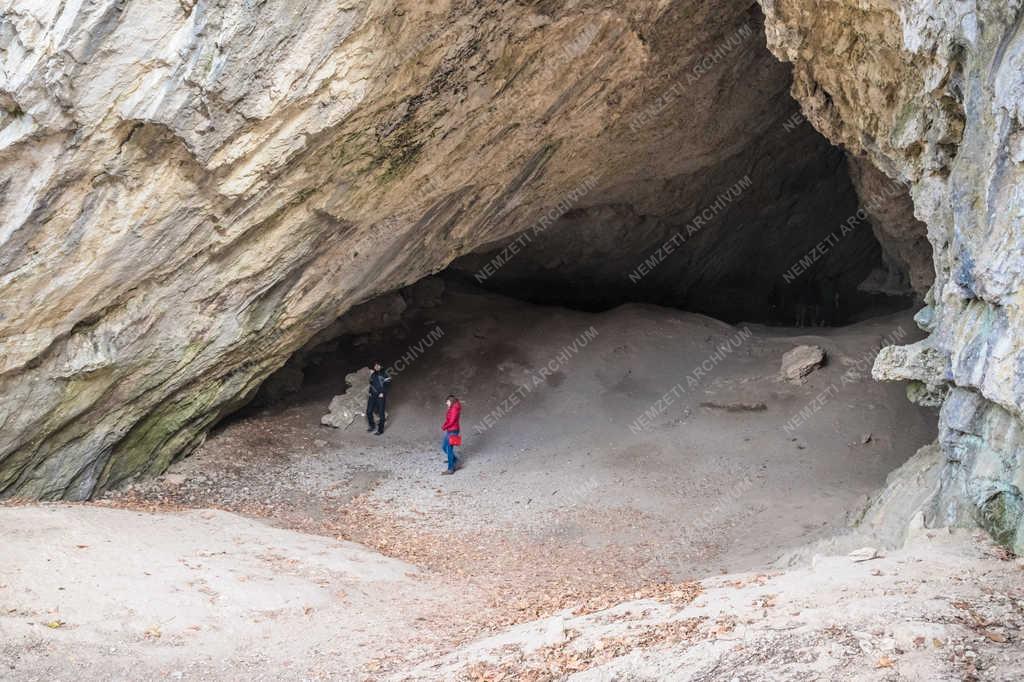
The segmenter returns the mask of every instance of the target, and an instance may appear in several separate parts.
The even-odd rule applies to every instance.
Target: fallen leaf
[[[60,628],[66,624],[64,620],[53,620],[45,623],[46,627],[53,629],[57,629]]]
[[[1001,643],[1007,642],[1007,637],[1001,633],[989,631],[984,631],[983,633],[985,637],[994,642]]]
[[[876,668],[890,668],[895,665],[895,661],[888,656],[882,656],[876,664]]]

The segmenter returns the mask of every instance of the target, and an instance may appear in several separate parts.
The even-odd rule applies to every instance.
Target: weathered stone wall
[[[886,279],[878,289],[892,293],[913,293],[919,299],[924,297],[934,281],[934,270],[931,246],[927,239],[927,226],[914,215],[913,202],[906,187],[882,173],[865,158],[850,156],[847,160],[852,180],[862,204],[869,215],[872,229],[883,250]]]
[[[1024,183],[1024,11],[1020,0],[762,0],[770,49],[795,66],[793,91],[811,122],[834,142],[864,156],[890,177],[910,183],[917,217],[925,223],[934,254],[935,280],[918,320],[931,335],[913,347],[882,352],[874,370],[877,378],[914,379],[910,394],[924,401],[942,401],[939,439],[943,455],[938,488],[925,507],[928,524],[978,522],[1018,551],[1024,550],[1024,462],[1021,418],[1024,405],[1024,320],[1022,314]]]

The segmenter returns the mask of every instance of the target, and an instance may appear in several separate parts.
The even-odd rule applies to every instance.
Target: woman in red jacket
[[[451,442],[451,436],[460,434],[460,424],[461,404],[457,398],[453,395],[449,395],[446,400],[447,410],[445,420],[442,426],[444,433],[442,444],[442,449],[445,453],[447,457],[447,470],[443,472],[443,475],[452,475],[460,466],[459,460],[455,454],[454,447]]]

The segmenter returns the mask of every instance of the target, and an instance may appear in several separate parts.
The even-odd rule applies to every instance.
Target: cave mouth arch
[[[921,338],[911,316],[930,285],[931,251],[905,187],[827,141],[806,121],[789,93],[789,72],[756,43],[741,61],[759,63],[759,103],[735,89],[721,90],[719,106],[733,117],[713,139],[734,131],[744,143],[730,148],[685,149],[681,118],[662,120],[667,144],[680,144],[678,159],[651,159],[656,168],[630,166],[598,192],[584,184],[545,206],[518,206],[515,192],[487,212],[493,217],[514,210],[533,212],[528,229],[501,237],[457,257],[439,274],[363,302],[316,336],[263,385],[252,403],[221,426],[206,447],[217,457],[222,440],[276,431],[286,424],[345,458],[311,454],[320,469],[344,469],[346,495],[381,489],[399,514],[415,514],[409,502],[419,495],[393,482],[411,477],[427,485],[442,463],[435,438],[445,395],[456,394],[464,401],[468,487],[454,510],[524,535],[537,546],[563,546],[566,536],[601,545],[620,543],[637,548],[641,536],[654,539],[659,551],[638,550],[645,578],[662,571],[677,578],[702,572],[763,566],[787,548],[840,532],[891,472],[936,436],[934,411],[907,402],[902,385],[874,383],[870,365],[881,346]],[[369,366],[378,361],[394,375],[384,436],[367,434],[364,414]],[[784,355],[800,345],[820,348],[825,362],[792,381],[779,372]],[[612,508],[641,519],[639,535],[614,523],[595,525]]]
[[[291,512],[330,516],[332,508],[369,495],[406,518],[418,513],[440,467],[438,415],[449,392],[465,401],[466,463],[454,512],[560,551],[567,537],[600,546],[620,544],[638,551],[637,575],[682,578],[703,572],[763,566],[782,549],[841,530],[855,509],[917,448],[935,439],[935,414],[905,401],[902,386],[871,381],[871,361],[881,344],[917,338],[909,308],[921,301],[931,263],[905,189],[820,136],[789,94],[790,72],[767,53],[762,32],[727,52],[693,89],[693,120],[677,101],[639,122],[595,131],[611,149],[607,160],[551,138],[517,157],[514,171],[488,195],[467,179],[460,189],[429,181],[389,230],[406,220],[423,234],[388,247],[387,275],[368,289],[378,292],[317,333],[262,384],[251,403],[222,422],[183,470],[212,476],[214,503],[264,495]],[[393,372],[384,436],[366,432],[367,367],[377,360]],[[819,347],[824,359],[793,380],[780,376],[784,354],[799,346]],[[465,254],[469,227],[497,236]],[[677,73],[644,84],[657,102]],[[633,525],[606,518],[612,509],[639,520]],[[734,22],[761,25],[753,8]],[[445,264],[440,276],[410,280]],[[589,166],[566,173],[567,158]],[[480,223],[460,224],[464,211]],[[585,178],[569,188],[566,177]]]
[[[660,16],[654,33],[642,36],[653,54],[672,54],[675,61],[654,63],[634,102],[635,110],[595,133],[594,141],[608,150],[606,157],[580,154],[583,181],[548,195],[546,203],[529,205],[516,184],[491,208],[481,230],[501,234],[451,261],[445,274],[491,291],[533,302],[599,312],[626,303],[651,303],[704,314],[732,323],[747,321],[782,326],[838,326],[920,304],[935,277],[925,225],[916,219],[908,186],[883,174],[865,157],[856,156],[831,143],[816,129],[792,95],[792,69],[768,52],[762,9],[755,5],[707,21],[716,28],[692,46],[692,53],[675,54],[672,46],[692,25],[692,15],[677,7]],[[640,155],[623,157],[621,146],[645,151]],[[511,235],[501,226],[513,224],[526,227]],[[558,148],[569,159],[584,151]],[[543,173],[531,166],[524,176]]]

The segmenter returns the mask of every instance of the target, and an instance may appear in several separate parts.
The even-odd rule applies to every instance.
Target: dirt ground
[[[704,579],[691,591],[679,590],[633,599],[597,613],[562,612],[462,646],[450,654],[426,662],[394,679],[440,680],[461,679],[547,680],[571,678],[574,682],[680,680],[774,681],[779,680],[1020,680],[1024,674],[1021,634],[1024,616],[1023,562],[1012,560],[985,537],[944,531],[913,533],[904,549],[859,562],[851,556],[816,557],[811,566],[779,572],[743,573]]]
[[[81,505],[9,506],[0,509],[0,531],[5,539],[0,586],[0,678],[16,680],[498,680],[603,682],[623,680],[1019,680],[1024,673],[1024,565],[979,534],[917,531],[901,550],[815,558],[808,566],[780,571],[746,572],[607,595],[608,601],[576,602],[540,618],[488,629],[459,617],[473,599],[453,577],[421,569],[348,542],[284,529],[221,511],[145,512]]]
[[[869,377],[874,353],[886,339],[909,343],[919,334],[907,313],[840,328],[795,330],[724,324],[703,316],[632,304],[599,315],[538,306],[457,288],[448,292],[440,307],[417,311],[394,330],[342,343],[336,354],[307,369],[307,383],[291,402],[246,411],[217,430],[196,454],[174,465],[167,474],[82,506],[16,508],[107,527],[96,514],[154,512],[126,525],[124,533],[145,533],[149,540],[132,548],[139,569],[151,550],[173,564],[175,556],[219,551],[247,560],[277,551],[237,534],[226,547],[201,549],[202,541],[217,537],[217,528],[257,523],[213,511],[168,515],[186,509],[232,511],[276,526],[267,533],[302,531],[287,542],[324,543],[316,552],[330,553],[338,539],[369,547],[396,580],[371,579],[359,602],[328,608],[329,626],[313,611],[286,619],[325,634],[344,652],[344,667],[318,647],[286,646],[271,658],[279,678],[290,672],[281,661],[294,660],[296,678],[317,675],[375,678],[399,672],[477,639],[569,609],[586,614],[626,600],[692,590],[693,581],[711,574],[764,569],[785,551],[842,530],[890,472],[935,436],[935,414],[907,403],[901,386],[878,384]],[[344,375],[378,358],[389,366],[438,327],[444,334],[394,377],[389,403],[390,421],[384,436],[368,434],[362,421],[340,430],[319,425],[331,396],[344,390]],[[215,625],[190,640],[228,641],[197,648],[189,666],[147,664],[147,674],[211,679],[220,673],[265,670],[249,643],[255,625],[231,626],[231,612],[215,608],[208,616]],[[439,429],[448,392],[463,400],[464,468],[446,478]],[[828,354],[827,364],[799,384],[779,379],[780,356],[798,344],[819,344]],[[139,607],[127,601],[113,610],[112,621],[136,623],[126,652],[168,646],[169,630],[187,626],[181,618],[147,640]],[[52,658],[80,650],[40,645],[38,653],[18,654],[15,670],[61,672]],[[89,587],[75,549],[63,548],[61,573]],[[159,539],[184,520],[200,535],[170,547]],[[125,655],[118,645],[91,671],[116,672]],[[53,615],[19,597],[0,606],[32,611],[36,620]],[[117,637],[96,626],[87,641],[104,648]],[[343,569],[328,589],[353,594]],[[296,600],[275,606],[269,595],[266,611],[298,609]],[[259,575],[268,565],[231,568]],[[16,570],[31,563],[26,553],[12,563]],[[365,639],[348,634],[365,623]],[[276,628],[259,631],[274,640]]]

